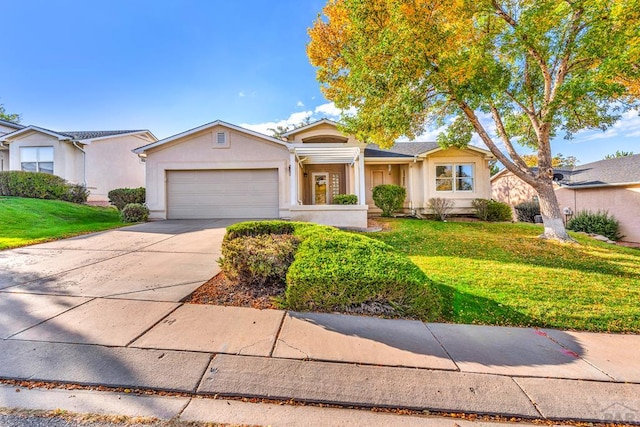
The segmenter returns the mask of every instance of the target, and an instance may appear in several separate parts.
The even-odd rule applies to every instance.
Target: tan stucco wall
[[[510,172],[505,171],[491,182],[491,198],[494,200],[509,204],[509,205],[514,206],[520,203],[531,201],[538,196],[537,192],[532,187],[525,183]]]
[[[147,151],[146,172],[146,184],[147,204],[150,210],[152,219],[166,219],[166,186],[165,179],[167,170],[247,169],[264,168],[278,168],[280,216],[285,218],[289,216],[290,199],[289,184],[290,178],[288,170],[289,162],[289,153],[287,147],[266,141],[260,138],[245,134],[220,125],[216,125],[195,134],[189,135]],[[227,148],[215,148],[215,137],[217,132],[226,132],[229,143]]]
[[[9,164],[10,162],[10,170],[21,170],[20,151],[20,147],[53,147],[54,151],[54,174],[63,178],[72,183],[78,183],[82,184],[84,182],[83,169],[83,160],[81,151],[68,142],[60,141],[55,137],[45,134],[37,132],[29,132],[12,139],[8,144],[10,147]]]
[[[348,136],[343,134],[334,126],[328,123],[323,123],[290,136],[287,140],[292,143],[303,143],[303,139],[321,136],[336,136],[344,138],[348,138],[346,145],[363,147],[367,145],[360,142],[355,137],[350,135]],[[322,141],[314,141],[315,144]]]
[[[625,187],[602,187],[578,190],[563,188],[556,190],[556,194],[561,208],[566,207],[570,207],[576,213],[582,210],[589,210],[593,212],[600,210],[605,210],[620,222],[620,233],[625,236],[623,240],[631,242],[636,242],[640,243],[640,185],[633,185]]]
[[[625,235],[624,240],[632,242],[640,242],[640,185],[628,185],[630,186],[572,189],[556,186],[556,195],[561,209],[569,207],[576,213],[582,210],[592,211],[605,210],[620,222],[620,233]],[[505,172],[492,181],[492,198],[513,206],[524,201],[530,201],[538,194],[533,188],[509,172]]]
[[[116,137],[94,141],[84,147],[86,154],[86,183],[90,192],[89,201],[108,201],[108,192],[114,189],[127,187],[132,188],[145,186],[145,165],[131,150],[149,142],[135,136],[128,136]]]

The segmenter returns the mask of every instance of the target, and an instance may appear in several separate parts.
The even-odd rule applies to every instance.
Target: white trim
[[[53,131],[41,128],[31,125],[32,126],[25,127],[19,130],[15,131],[0,137],[0,142],[10,142],[8,140],[27,132],[31,131],[43,133],[47,135],[52,136],[56,138],[60,141],[68,141],[72,140],[72,138],[57,133]]]
[[[484,154],[486,158],[491,159],[497,159],[490,151],[471,145],[469,145],[465,148],[456,148],[462,151],[469,150]],[[441,151],[449,149],[449,148],[436,147],[436,148],[418,154],[417,156],[422,157],[426,157],[431,154]],[[454,146],[450,148],[455,148]]]
[[[120,137],[125,136],[135,136],[146,135],[150,137],[156,142],[158,140],[153,133],[147,130],[143,130],[139,131],[129,132],[93,138],[83,139],[76,140],[81,143],[86,145],[90,144],[95,141],[99,141],[107,139]]]
[[[317,121],[301,127],[296,128],[292,130],[282,134],[283,137],[287,137],[307,130],[322,124],[329,124],[337,127],[341,123],[325,118],[324,118]]]
[[[310,146],[304,145],[289,145],[289,149],[290,153],[294,153],[300,164],[346,164],[353,165],[361,156],[359,147],[331,146],[327,146],[323,144]]]
[[[612,183],[590,184],[563,184],[557,183],[561,188],[572,189],[586,189],[593,188],[612,187],[629,186],[636,185],[640,185],[640,182],[622,182],[618,183]]]
[[[266,141],[274,143],[283,146],[289,146],[286,142],[266,135],[219,120],[197,127],[161,140],[137,148],[132,150],[134,153],[139,154],[145,153],[146,151],[163,145],[174,141],[194,134],[217,126],[222,126],[249,135],[260,138]]]

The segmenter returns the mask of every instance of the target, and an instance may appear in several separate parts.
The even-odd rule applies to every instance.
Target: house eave
[[[207,130],[216,126],[220,126],[262,139],[269,142],[284,146],[290,145],[281,140],[226,122],[219,120],[214,121],[186,131],[169,137],[137,148],[131,151],[139,155],[144,153],[149,150],[188,136]]]
[[[629,186],[640,185],[640,181],[635,182],[631,182],[609,183],[585,184],[563,184],[559,185],[563,188],[580,190],[579,189],[601,188],[606,187],[624,187]]]

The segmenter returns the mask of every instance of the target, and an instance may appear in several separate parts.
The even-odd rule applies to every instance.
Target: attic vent
[[[218,145],[225,145],[226,143],[226,133],[224,132],[217,132],[216,137],[216,141]]]

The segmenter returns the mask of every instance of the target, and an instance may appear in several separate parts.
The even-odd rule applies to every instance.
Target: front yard
[[[640,250],[608,245],[580,235],[572,235],[582,244],[566,245],[537,239],[542,228],[528,224],[512,224],[444,222],[397,219],[389,219],[389,230],[367,235],[387,243],[409,256],[435,283],[445,298],[443,320],[450,322],[499,325],[534,326],[593,331],[628,332],[640,333]]]
[[[13,197],[0,197],[0,250],[28,245],[61,238],[123,226],[119,213],[115,208],[102,208],[54,200],[47,200]]]

